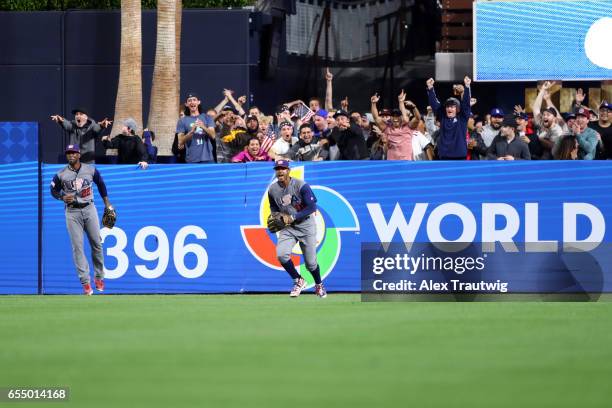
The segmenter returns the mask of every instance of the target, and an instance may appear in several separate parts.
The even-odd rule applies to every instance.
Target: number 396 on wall
[[[146,226],[139,230],[134,237],[133,246],[134,252],[137,257],[145,261],[157,261],[156,266],[151,269],[142,263],[134,266],[137,273],[145,279],[155,279],[159,277],[166,271],[170,258],[170,246],[168,237],[162,229],[156,226]],[[204,274],[208,265],[208,254],[202,246],[196,243],[185,244],[185,240],[188,236],[192,235],[199,240],[203,240],[207,238],[205,231],[200,226],[188,225],[181,228],[174,237],[173,248],[173,260],[176,271],[185,278],[198,278]],[[104,268],[105,278],[110,279],[116,279],[122,277],[127,271],[129,267],[129,258],[125,252],[128,242],[126,233],[119,226],[111,229],[105,228],[101,229],[101,236],[103,244],[107,236],[112,236],[117,240],[113,247],[104,246],[106,256],[114,257],[117,261],[117,266],[113,269]],[[185,256],[190,253],[195,255],[197,261],[195,267],[189,269],[185,264]],[[156,238],[157,246],[155,250],[151,251],[146,248],[145,241],[150,235]]]

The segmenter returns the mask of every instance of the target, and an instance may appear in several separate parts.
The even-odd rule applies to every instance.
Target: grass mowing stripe
[[[609,406],[612,351],[611,303],[361,303],[358,295],[331,295],[323,301],[308,293],[295,300],[285,295],[220,296],[179,295],[175,296],[0,296],[0,386],[69,385],[72,400],[64,405],[89,407],[118,406],[145,407],[189,406],[238,407],[335,406],[362,407],[407,405],[440,407],[469,405],[480,407],[542,406],[546,407]]]

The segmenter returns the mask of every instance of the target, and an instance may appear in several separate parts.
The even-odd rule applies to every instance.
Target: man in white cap
[[[294,127],[292,123],[288,121],[283,121],[279,126],[280,132],[280,136],[272,146],[271,149],[275,157],[282,158],[289,158],[292,146],[298,143],[298,139],[293,136],[294,132]]]

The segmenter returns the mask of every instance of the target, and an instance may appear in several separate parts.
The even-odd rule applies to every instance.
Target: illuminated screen
[[[612,79],[612,1],[608,0],[592,1],[501,1],[475,3],[474,20],[475,29],[474,42],[474,77],[481,81],[512,81],[550,79],[573,80],[595,80]]]

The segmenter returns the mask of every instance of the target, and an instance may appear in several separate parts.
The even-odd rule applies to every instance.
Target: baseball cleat
[[[98,278],[94,279],[95,285],[96,290],[100,292],[103,292],[104,290],[104,280],[102,279],[96,279]]]
[[[315,294],[321,298],[325,298],[327,295],[327,293],[325,289],[322,284],[316,284],[315,287]]]
[[[83,290],[85,295],[89,296],[93,294],[93,290],[90,284],[91,283],[85,283],[87,284],[83,284]]]
[[[306,287],[306,283],[304,279],[301,277],[295,281],[295,284],[290,293],[290,297],[298,297],[303,289]]]

